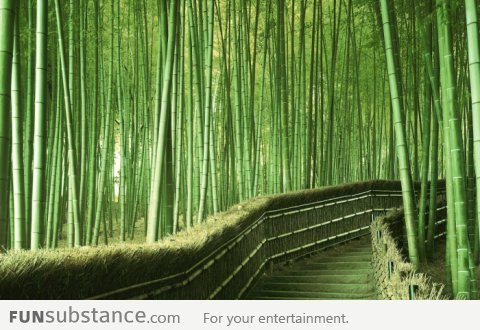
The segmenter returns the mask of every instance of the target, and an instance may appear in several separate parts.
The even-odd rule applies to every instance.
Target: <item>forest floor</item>
[[[451,286],[447,283],[446,279],[445,262],[445,239],[441,239],[435,247],[435,252],[433,260],[424,265],[420,267],[420,272],[427,274],[431,279],[433,283],[441,284],[445,285],[443,292],[447,297],[452,298],[452,293]]]
[[[445,286],[443,292],[447,297],[452,298],[452,293],[451,286],[447,284],[445,266],[446,268],[445,257],[445,239],[441,239],[438,243],[435,249],[434,261],[430,262],[425,265],[421,267],[420,271],[428,275],[431,279],[433,283],[444,284]],[[477,267],[477,278],[479,284],[480,282],[480,267]]]
[[[109,226],[107,238],[108,245],[117,244],[140,244],[145,243],[145,222],[143,217],[140,217],[135,223],[133,239],[127,232],[125,242],[121,243],[119,232],[120,234],[120,225],[118,219],[113,219],[111,226],[108,220],[107,225]],[[58,248],[67,248],[67,225],[63,224],[58,242]],[[103,230],[103,225],[100,230],[98,246],[106,245],[105,242]]]

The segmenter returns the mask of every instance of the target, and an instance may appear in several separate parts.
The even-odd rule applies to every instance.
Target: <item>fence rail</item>
[[[248,291],[270,263],[279,262],[298,257],[369,234],[369,227],[373,219],[380,214],[384,214],[389,209],[402,205],[401,190],[371,189],[361,192],[288,207],[266,211],[236,236],[227,241],[187,270],[176,274],[150,281],[133,285],[92,297],[89,299],[239,299],[245,296]]]

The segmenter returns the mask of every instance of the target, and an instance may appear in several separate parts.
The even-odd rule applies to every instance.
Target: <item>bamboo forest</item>
[[[480,244],[480,87],[479,0],[465,0],[0,0],[0,299],[478,299]]]

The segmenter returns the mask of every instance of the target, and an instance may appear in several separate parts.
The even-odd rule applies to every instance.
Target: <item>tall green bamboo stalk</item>
[[[456,248],[458,267],[458,291],[456,297],[465,298],[469,298],[471,293],[469,266],[469,248],[466,217],[466,174],[462,131],[459,112],[457,106],[457,100],[455,74],[453,63],[450,19],[447,4],[445,0],[437,0],[437,4],[439,33],[443,36],[444,43],[439,44],[440,55],[444,57],[444,66],[445,66],[442,84],[443,84],[445,93],[444,120],[448,122],[449,128],[445,133],[445,139],[448,139],[448,157],[450,158],[453,202],[455,220],[456,239],[457,243]]]
[[[403,114],[403,110],[399,99],[398,88],[397,72],[395,64],[392,40],[392,34],[389,11],[389,0],[380,0],[381,10],[383,25],[385,48],[392,106],[392,113],[395,130],[395,138],[397,155],[402,186],[402,195],[407,236],[408,246],[408,252],[410,261],[414,266],[418,266],[419,261],[418,254],[418,244],[416,230],[416,211],[413,186],[410,165],[409,155],[406,141]]]
[[[33,169],[31,211],[32,209],[31,242],[31,250],[37,250],[43,246],[44,224],[45,183],[46,147],[46,125],[47,119],[46,115],[47,109],[47,51],[48,17],[48,1],[44,0],[37,0],[37,9],[36,38],[35,101],[34,126],[33,142],[34,144],[33,153]]]
[[[68,159],[68,185],[71,213],[73,217],[74,229],[74,245],[77,247],[82,245],[82,228],[80,222],[78,199],[78,187],[77,172],[76,153],[72,113],[68,83],[68,78],[63,39],[62,22],[62,17],[58,0],[55,0],[55,9],[57,24],[57,29],[59,48],[59,54],[60,58],[63,87],[65,116],[67,131]]]
[[[16,250],[26,248],[26,226],[25,209],[24,205],[25,201],[24,185],[23,142],[23,109],[21,85],[20,44],[19,17],[20,5],[16,4],[16,13],[14,27],[14,36],[11,91],[12,102],[12,130],[12,166],[13,196],[14,226],[13,230],[14,234],[14,241],[13,246]]]
[[[0,155],[10,155],[10,150],[11,98],[12,62],[13,54],[15,14],[15,1],[11,0],[2,0],[0,3],[0,89]],[[7,242],[8,214],[9,192],[9,161],[2,161],[0,167],[0,248],[6,248]]]
[[[151,243],[157,240],[158,236],[160,209],[160,190],[164,160],[165,147],[166,143],[165,138],[166,138],[167,114],[170,97],[169,93],[171,85],[173,66],[173,59],[176,36],[176,18],[178,14],[178,1],[171,0],[168,25],[168,38],[167,55],[164,69],[160,115],[160,119],[158,128],[158,132],[153,133],[158,135],[157,141],[157,145],[154,145],[155,153],[155,162],[148,214],[147,242]]]
[[[478,19],[476,2],[472,0],[465,0],[465,7],[468,45],[468,55],[470,79],[470,85],[472,108],[471,106],[473,135],[473,151],[475,174],[475,180],[477,189],[475,206],[476,212],[476,224],[475,237],[473,249],[476,263],[478,263],[480,246],[479,242],[480,204],[480,193],[478,193],[478,187],[480,187],[480,89],[480,46],[478,38]]]

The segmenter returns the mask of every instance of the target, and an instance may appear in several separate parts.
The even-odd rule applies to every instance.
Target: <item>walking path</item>
[[[370,237],[368,236],[349,243],[332,251],[321,252],[311,257],[304,258],[287,266],[282,267],[263,277],[253,289],[247,299],[320,299],[324,300],[335,299],[375,299],[376,295],[373,280],[373,271],[371,263],[372,253]]]

